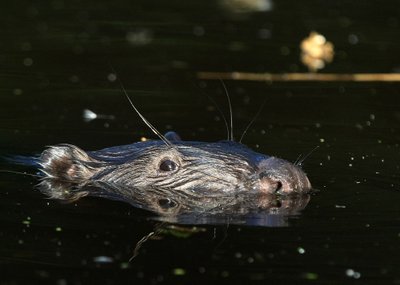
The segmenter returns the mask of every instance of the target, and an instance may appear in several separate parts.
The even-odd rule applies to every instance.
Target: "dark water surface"
[[[2,172],[0,181],[0,284],[107,284],[140,282],[147,283],[230,283],[260,281],[271,284],[400,284],[400,175],[399,128],[400,118],[400,83],[275,83],[225,81],[233,103],[235,132],[237,139],[265,99],[267,104],[242,142],[260,152],[294,161],[300,156],[320,146],[305,162],[304,166],[314,187],[320,189],[300,215],[290,216],[270,227],[234,223],[197,225],[195,229],[174,224],[163,224],[153,219],[154,215],[119,202],[87,197],[69,205],[46,199],[35,187],[37,181],[34,177]],[[239,13],[213,1],[54,1],[15,1],[1,4],[0,53],[0,150],[2,155],[15,154],[28,155],[40,153],[45,146],[65,142],[90,150],[137,141],[143,136],[153,138],[152,134],[130,107],[119,86],[113,79],[111,65],[115,68],[136,105],[161,132],[174,129],[186,140],[215,141],[226,138],[226,131],[220,115],[204,94],[214,97],[221,109],[228,111],[223,89],[218,81],[201,81],[196,78],[197,71],[306,72],[299,60],[299,42],[315,29],[335,44],[336,59],[323,71],[337,73],[396,72],[400,70],[400,22],[398,1],[308,1],[288,1],[274,4],[270,11]],[[86,122],[81,115],[86,108],[107,117]],[[138,255],[130,262],[137,242],[153,231],[157,233],[138,249]],[[1,170],[27,171],[27,169],[2,162]]]

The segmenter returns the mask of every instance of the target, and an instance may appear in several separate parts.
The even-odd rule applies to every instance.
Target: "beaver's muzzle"
[[[310,182],[304,171],[300,167],[293,164],[285,160],[274,157],[269,158],[261,161],[258,166],[259,172],[260,185],[259,190],[263,193],[269,194],[278,193],[284,194],[297,193],[306,193],[310,191],[312,187]]]

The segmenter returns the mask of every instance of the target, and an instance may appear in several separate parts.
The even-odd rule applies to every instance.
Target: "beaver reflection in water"
[[[176,133],[170,132],[163,137],[167,142],[160,140],[133,143],[129,145],[112,147],[96,151],[86,152],[73,145],[66,144],[50,147],[43,152],[40,158],[40,164],[45,175],[41,185],[47,185],[45,192],[51,196],[55,196],[48,184],[49,180],[69,183],[77,189],[89,185],[102,185],[102,193],[96,193],[85,192],[85,195],[103,196],[129,202],[135,206],[163,214],[179,213],[175,211],[164,212],[165,208],[172,208],[178,204],[185,207],[186,212],[200,209],[204,210],[236,201],[246,200],[264,195],[277,194],[286,195],[294,193],[301,194],[311,191],[311,185],[306,175],[299,166],[278,158],[258,153],[239,143],[232,141],[223,141],[211,143],[190,141],[181,141]]]

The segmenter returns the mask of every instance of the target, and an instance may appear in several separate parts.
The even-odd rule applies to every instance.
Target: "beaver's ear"
[[[180,136],[176,133],[176,132],[171,131],[167,132],[164,136],[168,141],[182,141]]]
[[[94,174],[95,170],[93,166],[97,161],[87,155],[87,153],[73,145],[64,144],[56,146],[52,146],[45,150],[40,156],[39,163],[41,167],[41,171],[45,174],[47,178],[59,179],[68,182],[80,183],[90,178]]]

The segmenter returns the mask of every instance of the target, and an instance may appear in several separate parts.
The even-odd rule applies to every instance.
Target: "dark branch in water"
[[[200,79],[217,80],[227,80],[262,81],[271,82],[275,81],[278,82],[303,81],[311,81],[334,82],[400,82],[400,73],[347,73],[349,74],[341,73],[258,73],[236,72],[198,72],[196,76]]]

